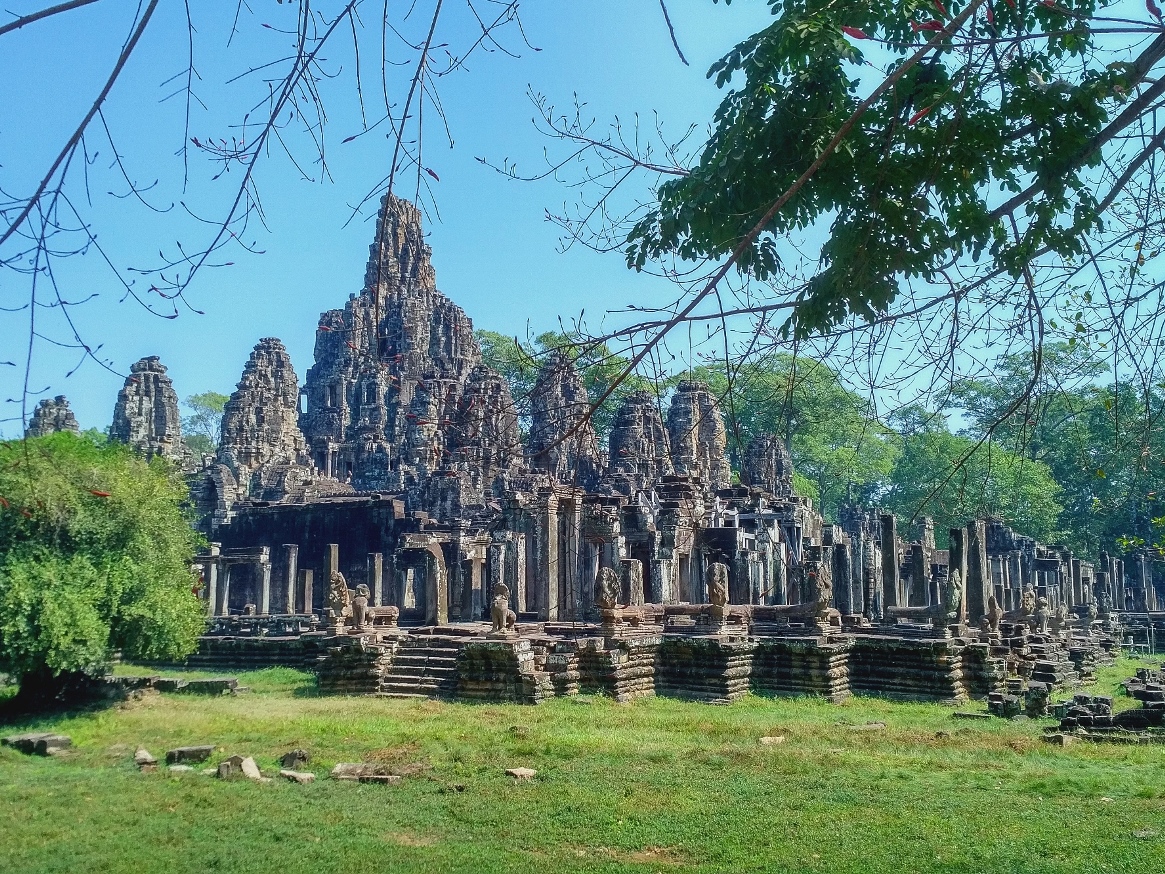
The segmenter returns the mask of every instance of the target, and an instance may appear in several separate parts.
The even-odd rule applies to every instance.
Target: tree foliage
[[[981,439],[991,428],[993,442],[1045,465],[1063,489],[1064,509],[1060,524],[1071,546],[1092,556],[1102,549],[1158,542],[1162,537],[1165,512],[1161,496],[1165,494],[1165,438],[1161,418],[1165,410],[1165,385],[1116,378],[1097,352],[1079,344],[1045,346],[1038,379],[1028,356],[1006,355],[995,361],[994,376],[964,381],[954,387],[951,405],[962,410],[968,421],[967,435]],[[1038,389],[1026,400],[1024,390],[1035,379]]]
[[[870,497],[892,469],[896,452],[894,435],[871,414],[869,403],[844,385],[836,372],[820,362],[779,352],[729,369],[719,364],[694,368],[691,375],[708,383],[720,401],[726,420],[731,454],[738,469],[742,451],[754,436],[775,435],[783,439],[794,463],[799,493],[812,497],[826,515],[832,517],[846,497]]]
[[[98,446],[81,436],[61,432],[45,437],[0,443],[0,669],[22,680],[22,685],[50,684],[55,676],[92,672],[106,664],[112,649],[136,659],[176,659],[192,651],[205,623],[189,563],[200,540],[181,509],[187,490],[178,472],[160,458],[147,463],[116,442]]]
[[[475,335],[482,349],[484,362],[505,378],[510,387],[524,432],[529,428],[529,397],[536,383],[541,363],[549,352],[558,350],[572,358],[592,401],[602,396],[626,368],[628,359],[624,356],[613,353],[606,343],[579,343],[579,337],[559,332],[545,332],[527,343],[493,331],[477,330]],[[667,382],[651,381],[635,373],[621,382],[607,399],[593,410],[591,421],[600,439],[606,441],[620,404],[629,394],[646,389],[664,391]]]
[[[209,391],[189,396],[182,402],[191,411],[190,415],[182,419],[183,438],[188,447],[198,456],[214,453],[218,447],[221,435],[221,422],[224,409],[229,397],[213,391]]]
[[[915,0],[892,4],[862,0],[770,0],[775,22],[737,45],[708,71],[719,87],[732,86],[713,117],[711,136],[692,171],[657,187],[658,203],[635,224],[628,237],[627,260],[634,268],[669,254],[692,260],[723,257],[748,240],[736,263],[741,270],[764,280],[785,269],[778,241],[788,233],[830,222],[817,269],[801,289],[788,324],[800,337],[830,329],[854,313],[871,321],[889,308],[907,279],[944,284],[951,264],[965,259],[1019,279],[1040,253],[1072,260],[1085,254],[1085,235],[1102,229],[1110,192],[1097,192],[1098,166],[1126,144],[1121,134],[1138,130],[1163,85],[1136,92],[1165,51],[1165,34],[1160,34],[1131,62],[1104,39],[1097,0],[1003,3]],[[886,86],[872,101],[864,64],[884,69]],[[844,132],[840,145],[827,157],[822,150]],[[760,224],[764,232],[750,241],[750,231]],[[1114,196],[1128,179],[1110,186]],[[1154,138],[1145,156],[1160,147]],[[1138,32],[1153,33],[1148,22]]]
[[[940,547],[946,544],[948,529],[965,525],[970,519],[998,516],[1021,533],[1051,544],[1061,541],[1062,489],[1047,464],[1010,452],[997,443],[978,441],[948,432],[944,418],[930,416],[928,425],[899,435],[900,452],[879,502],[904,519],[933,517]]]

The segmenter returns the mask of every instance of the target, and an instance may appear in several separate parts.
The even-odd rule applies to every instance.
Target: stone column
[[[967,590],[968,567],[967,554],[967,530],[963,528],[951,528],[949,532],[949,552],[948,575],[958,571],[964,592]]]
[[[526,537],[523,533],[514,533],[508,547],[507,564],[514,583],[513,588],[515,605],[513,609],[518,613],[527,612],[527,582]]]
[[[882,564],[883,608],[899,606],[900,579],[899,574],[899,559],[897,546],[896,525],[896,517],[889,512],[880,516]]]
[[[643,574],[642,563],[637,559],[621,559],[620,568],[622,580],[622,587],[626,593],[627,604],[631,606],[639,606],[644,604]]]
[[[968,622],[974,627],[986,613],[989,590],[989,584],[986,554],[986,521],[979,519],[969,524],[967,528],[968,534],[967,559],[968,574],[965,588]]]
[[[223,578],[220,593],[220,602],[216,615],[229,616],[230,584],[232,567],[232,563],[228,562],[223,567]]]
[[[930,563],[927,548],[922,542],[914,543],[912,551],[910,606],[930,606]]]
[[[1007,595],[1007,603],[1003,607],[1007,610],[1018,610],[1023,587],[1023,568],[1022,553],[1016,550],[1008,553],[1008,575],[1009,589]]]
[[[539,618],[542,622],[560,620],[559,597],[559,532],[557,498],[552,493],[545,497],[540,509],[535,528],[535,552],[537,560],[536,581],[538,588],[538,598]]]
[[[445,564],[439,547],[435,546],[426,550],[424,563],[426,595],[426,621],[433,625],[448,625],[448,585]]]
[[[289,614],[296,614],[295,589],[298,576],[298,554],[299,548],[298,544],[283,544],[286,566],[285,589],[285,612]]]
[[[566,620],[579,620],[582,613],[584,549],[581,535],[582,521],[582,503],[576,498],[570,503],[563,546],[563,554],[559,556],[565,570],[560,613]]]
[[[204,569],[206,588],[207,613],[212,617],[217,614],[218,580],[218,563],[217,559],[204,563]],[[221,555],[221,542],[210,542],[208,554],[213,557]]]
[[[326,545],[324,568],[324,580],[325,586],[330,587],[332,573],[340,570],[339,557],[339,544],[330,543]]]
[[[260,577],[260,595],[259,614],[265,616],[270,614],[271,567],[269,547],[262,547],[260,558],[258,562]]]
[[[470,600],[469,619],[476,622],[482,618],[486,605],[491,603],[492,599],[485,596],[483,589],[484,564],[489,541],[487,536],[479,535],[474,540],[470,559],[471,565],[471,577],[468,589]]]
[[[368,553],[367,562],[367,580],[372,596],[372,604],[377,607],[384,606],[383,599],[383,581],[384,577],[383,554],[379,552]]]
[[[496,586],[506,584],[510,590],[510,605],[512,610],[515,602],[515,593],[512,587],[508,586],[506,578],[506,542],[498,540],[489,543],[487,569],[488,576],[487,587],[488,599],[491,604]]]
[[[309,568],[304,568],[299,571],[300,588],[302,593],[303,601],[303,613],[309,615],[314,615],[314,593],[313,589],[314,577],[314,570]]]

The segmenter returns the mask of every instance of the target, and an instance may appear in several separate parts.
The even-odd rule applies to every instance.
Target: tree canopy
[[[205,625],[205,612],[194,590],[197,584],[189,563],[200,541],[181,508],[187,490],[179,473],[161,458],[146,462],[122,445],[111,441],[99,446],[81,436],[61,432],[44,437],[0,443],[0,670],[21,680],[22,692],[51,689],[62,676],[92,672],[105,666],[113,649],[135,659],[177,659],[189,654]]]
[[[190,415],[182,419],[183,438],[188,447],[198,456],[213,454],[219,446],[222,415],[229,396],[212,391],[208,391],[187,397],[182,403],[191,411]]]

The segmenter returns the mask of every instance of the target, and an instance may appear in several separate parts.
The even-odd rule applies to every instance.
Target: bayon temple
[[[633,393],[619,407],[605,448],[586,417],[591,398],[567,355],[545,357],[521,422],[507,381],[484,363],[467,314],[439,291],[416,207],[390,196],[383,200],[362,291],[318,319],[312,365],[302,387],[280,339],[259,340],[225,409],[217,455],[191,459],[181,439],[177,394],[157,357],[137,362],[117,401],[111,434],[145,455],[164,455],[190,471],[191,499],[211,547],[197,559],[209,626],[190,664],[232,668],[285,663],[317,671],[321,691],[535,702],[549,696],[597,690],[623,700],[655,693],[725,703],[751,690],[764,694],[815,694],[839,701],[852,692],[955,702],[989,695],[994,710],[1046,708],[1051,692],[1086,678],[1132,636],[1150,643],[1165,633],[1165,562],[1149,551],[1089,562],[1017,534],[1001,519],[973,519],[948,534],[949,549],[939,549],[929,520],[908,531],[891,513],[849,505],[833,525],[792,489],[792,463],[782,440],[761,434],[746,448],[734,478],[718,399],[701,382],[679,382],[664,410],[653,392]],[[29,432],[77,428],[63,397],[38,406]]]

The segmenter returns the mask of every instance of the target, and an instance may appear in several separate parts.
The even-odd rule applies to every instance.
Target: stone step
[[[393,658],[393,665],[407,664],[412,665],[430,664],[455,668],[458,659],[454,656],[436,655],[431,653],[399,652]]]

